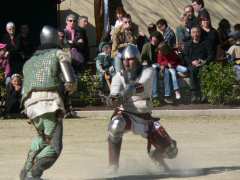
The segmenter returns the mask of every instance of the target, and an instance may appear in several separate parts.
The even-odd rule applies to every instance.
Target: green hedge
[[[202,92],[207,98],[209,103],[214,104],[220,104],[239,103],[240,101],[240,91],[236,89],[239,87],[235,77],[236,76],[233,70],[233,64],[225,63],[215,63],[213,62],[206,66],[201,69],[200,74]]]
[[[101,103],[101,101],[99,97],[99,93],[100,83],[98,77],[91,72],[91,70],[86,70],[80,74],[78,78],[78,90],[73,96],[73,100],[78,101],[79,99],[78,105],[83,106],[92,105],[90,106],[100,105]]]

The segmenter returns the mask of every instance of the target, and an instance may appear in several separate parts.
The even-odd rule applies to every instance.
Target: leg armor
[[[148,152],[152,160],[153,160],[160,163],[161,165],[165,166],[166,169],[169,169],[168,168],[163,159],[165,158],[169,158],[170,159],[175,158],[178,152],[176,141],[172,139],[171,138],[166,131],[162,126],[160,126],[159,122],[155,122],[151,123],[149,132],[148,137]],[[152,151],[151,152],[151,147],[152,145],[156,148]]]
[[[108,138],[109,156],[109,164],[110,166],[114,166],[116,170],[118,169],[119,165],[119,160],[121,147],[122,141],[122,137],[124,133],[127,123],[124,118],[120,115],[115,115],[117,116],[113,116],[110,123],[109,124],[108,130],[109,134]]]

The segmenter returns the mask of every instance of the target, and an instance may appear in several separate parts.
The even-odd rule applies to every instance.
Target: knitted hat
[[[104,48],[110,46],[110,43],[106,42],[101,42],[99,45],[99,52],[102,52]]]

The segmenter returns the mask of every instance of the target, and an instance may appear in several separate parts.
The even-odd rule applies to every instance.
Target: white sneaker
[[[177,100],[181,99],[181,94],[177,91],[175,92],[176,98]]]

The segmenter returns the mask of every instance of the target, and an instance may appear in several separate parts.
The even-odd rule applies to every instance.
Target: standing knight
[[[33,139],[24,167],[20,174],[20,180],[39,180],[45,170],[52,166],[60,155],[62,148],[62,138],[63,128],[62,121],[65,111],[62,99],[58,92],[60,84],[64,81],[65,89],[67,91],[71,94],[76,90],[76,80],[71,65],[70,53],[57,48],[57,31],[53,28],[49,26],[44,26],[41,32],[40,37],[41,46],[25,64],[23,69],[24,81],[22,95],[23,93],[22,101],[27,115],[29,119],[29,123],[33,125],[38,133],[37,137]]]
[[[113,77],[111,86],[110,99],[113,106],[116,107],[115,111],[110,121],[108,129],[109,160],[110,170],[116,172],[119,167],[119,160],[122,141],[122,137],[124,133],[131,130],[134,134],[138,134],[147,139],[147,150],[151,159],[161,166],[164,166],[165,170],[169,168],[163,159],[168,158],[175,158],[177,154],[178,150],[176,145],[176,141],[171,138],[159,122],[159,118],[155,118],[151,116],[152,110],[151,94],[152,86],[153,70],[151,67],[145,68],[140,65],[140,53],[135,45],[129,44],[123,51],[123,69]],[[153,145],[154,149],[150,150]]]

